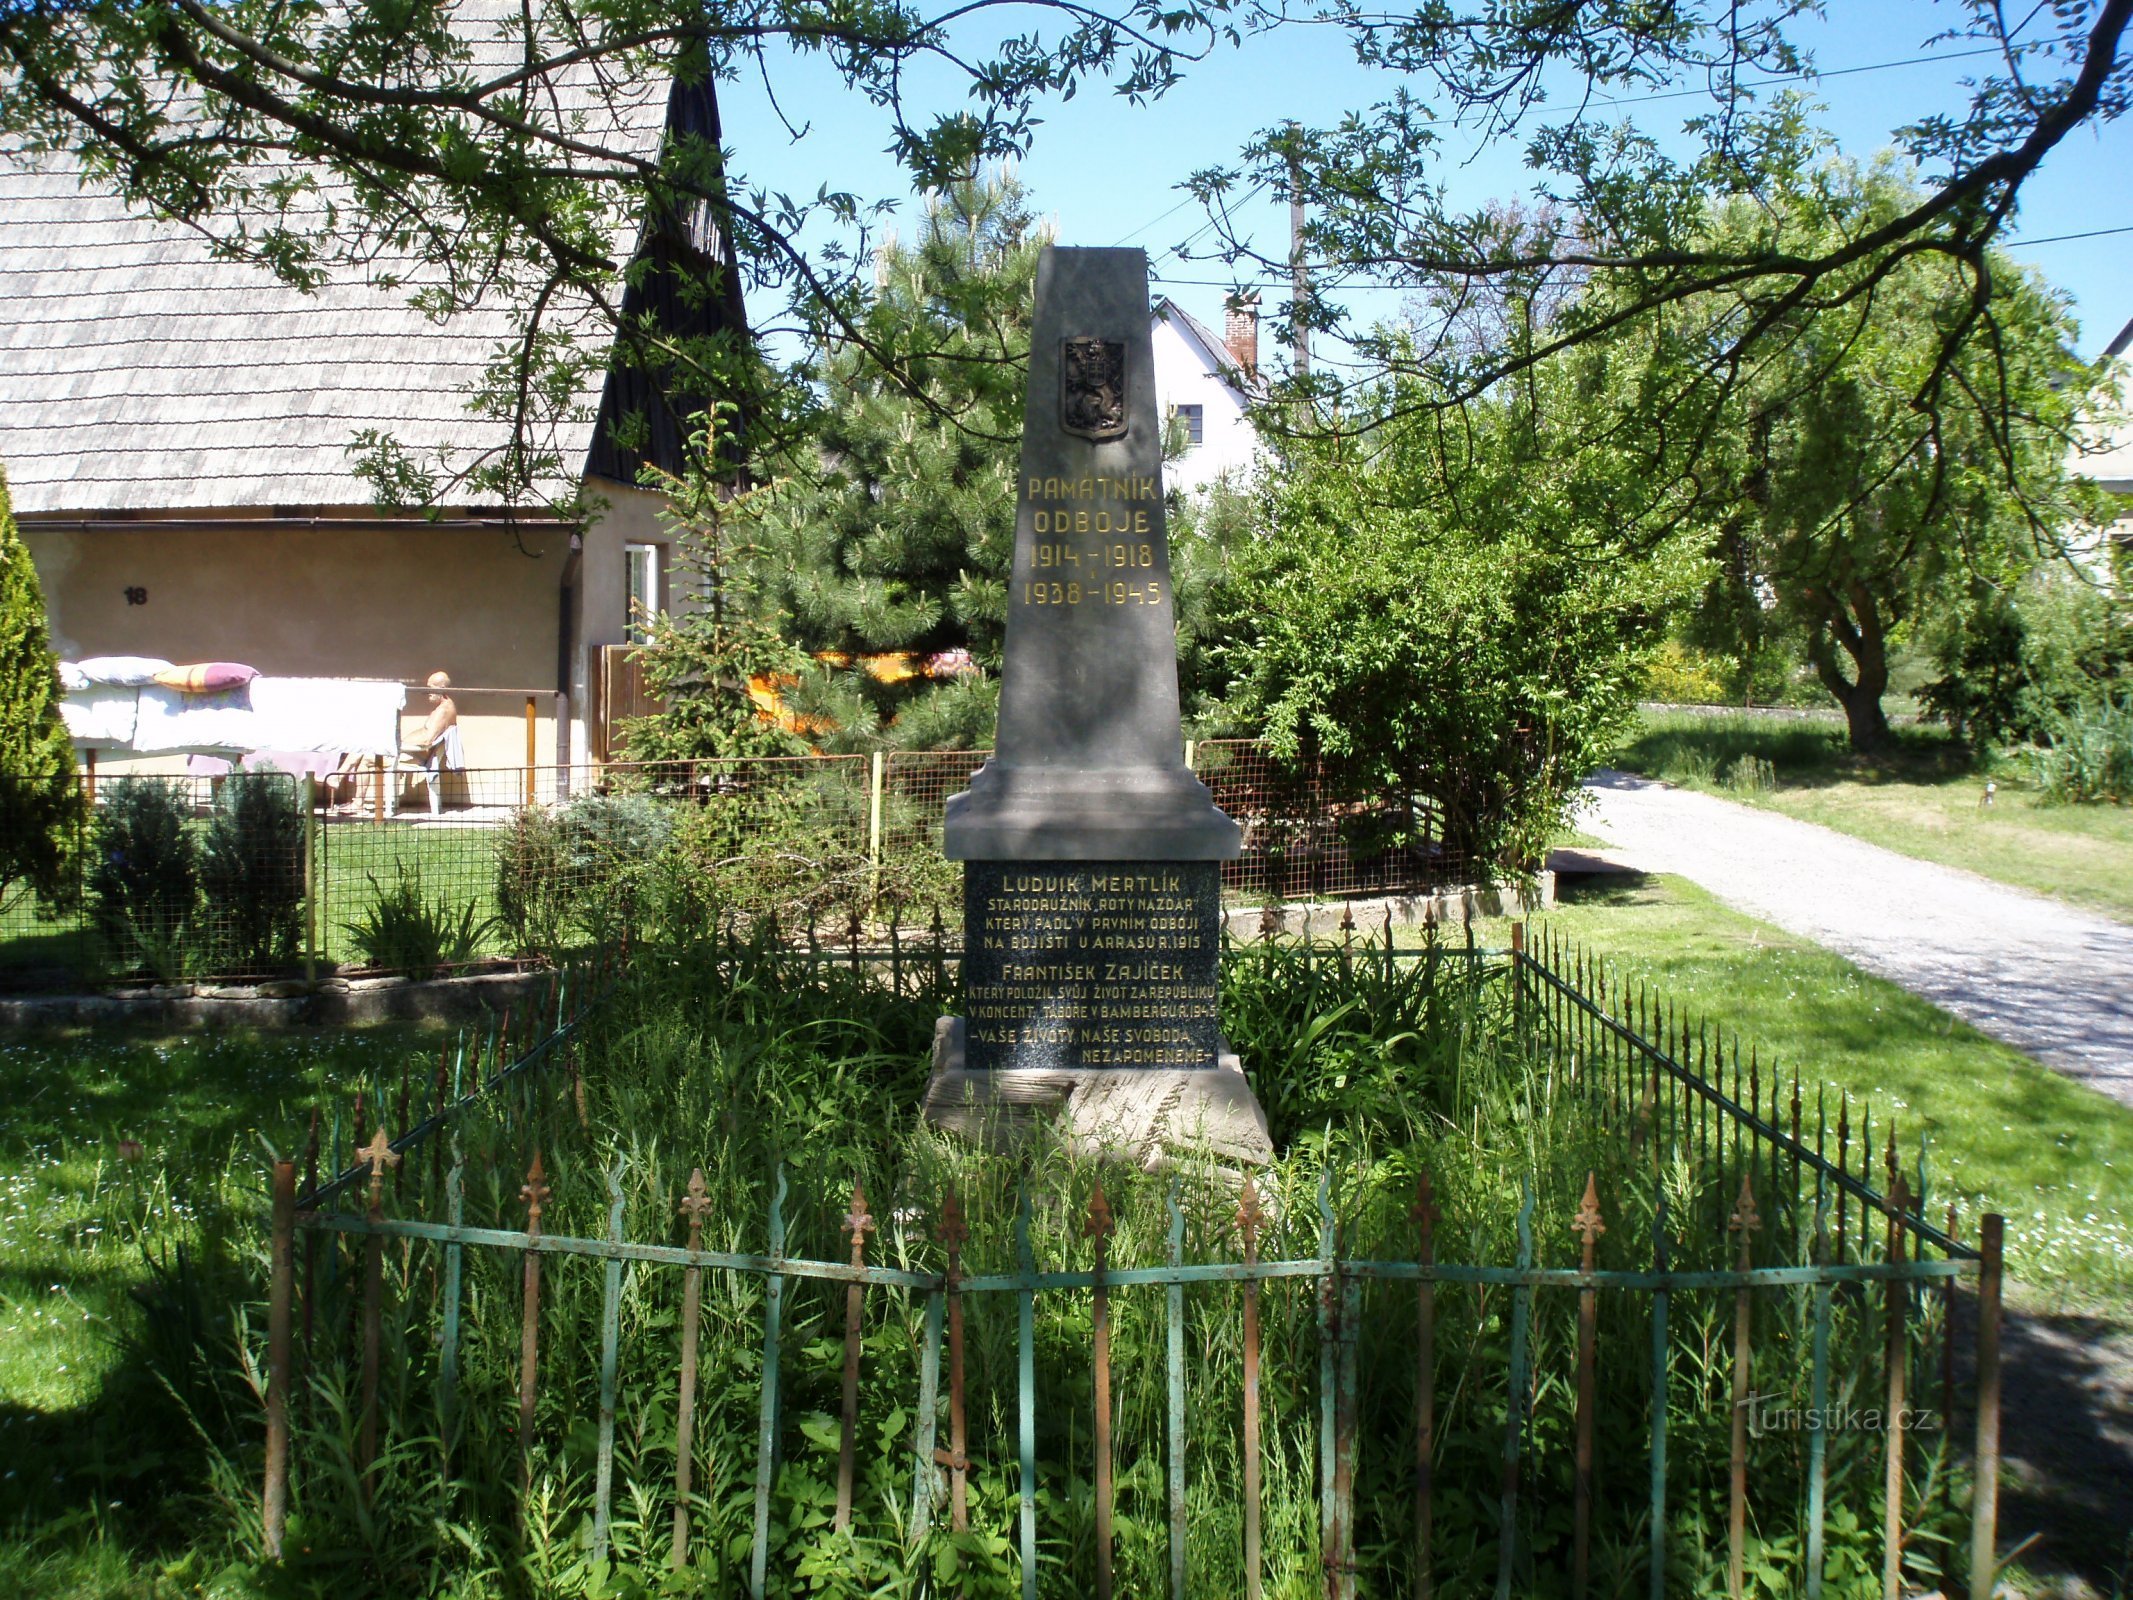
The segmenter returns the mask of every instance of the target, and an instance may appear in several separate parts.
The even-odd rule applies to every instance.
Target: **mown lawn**
[[[1877,1128],[1894,1117],[1909,1161],[1921,1130],[1929,1141],[1928,1177],[1938,1197],[1963,1196],[1966,1234],[1974,1235],[1976,1198],[2007,1215],[2011,1270],[2027,1291],[2092,1298],[2123,1321],[2133,1315],[2133,1110],[2058,1075],[1946,1013],[1817,946],[1732,910],[1684,879],[1623,877],[1578,884],[1542,925],[1596,952],[1627,977],[1639,978],[1755,1047],[1763,1062],[1799,1070],[1810,1106],[1815,1081],[1871,1102]],[[1477,938],[1506,943],[1509,930],[1501,924],[1477,924]]]
[[[1909,856],[1974,872],[2000,882],[2061,898],[2133,922],[2133,807],[2051,805],[2042,801],[2016,768],[2002,763],[1988,774],[1974,770],[1965,752],[1935,729],[1899,728],[1895,747],[1884,755],[1858,758],[1846,750],[1842,722],[1648,712],[1640,729],[1612,758],[1617,766],[1826,826]],[[1775,788],[1744,781],[1743,756],[1770,763]],[[1997,788],[1991,806],[1983,804],[1988,780]]]

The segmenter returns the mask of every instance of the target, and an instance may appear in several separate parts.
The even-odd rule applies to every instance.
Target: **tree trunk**
[[[1878,751],[1891,742],[1890,728],[1881,702],[1889,684],[1886,632],[1879,605],[1866,585],[1855,579],[1847,585],[1842,599],[1830,589],[1810,591],[1821,609],[1820,621],[1810,629],[1809,655],[1819,679],[1846,712],[1850,750],[1857,754]],[[1840,648],[1854,669],[1848,677],[1837,654]]]

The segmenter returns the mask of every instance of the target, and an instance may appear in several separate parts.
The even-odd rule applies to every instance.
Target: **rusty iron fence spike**
[[[856,1464],[856,1431],[863,1320],[863,1284],[856,1279],[846,1287],[844,1358],[836,1507],[833,1517],[833,1529],[841,1534],[850,1528]],[[850,1207],[842,1221],[843,1231],[850,1236],[850,1265],[859,1270],[865,1267],[866,1236],[877,1227],[868,1211],[863,1183],[855,1179]]]
[[[1577,1327],[1575,1440],[1574,1451],[1572,1588],[1574,1600],[1584,1600],[1590,1589],[1591,1520],[1596,1444],[1596,1386],[1597,1289],[1588,1286],[1579,1290]],[[1596,1174],[1589,1169],[1584,1193],[1572,1225],[1580,1240],[1580,1267],[1588,1274],[1595,1270],[1597,1242],[1606,1231],[1597,1191]]]
[[[1115,1224],[1099,1178],[1092,1193],[1083,1234],[1093,1242],[1092,1297],[1093,1462],[1097,1600],[1114,1600],[1114,1459],[1113,1455],[1108,1271],[1108,1242]],[[1245,1336],[1245,1382],[1248,1408],[1256,1386],[1256,1364],[1254,1308],[1247,1300]],[[1256,1504],[1249,1487],[1256,1467],[1251,1448],[1254,1421],[1247,1410],[1246,1500],[1247,1542],[1255,1522]],[[1251,1223],[1245,1221],[1248,1257]],[[1248,1209],[1240,1198],[1240,1217]]]
[[[293,1374],[291,1345],[292,1303],[294,1293],[295,1163],[278,1160],[273,1167],[266,1414],[266,1441],[262,1503],[262,1531],[264,1555],[270,1561],[281,1561],[287,1520],[290,1434],[289,1397]]]
[[[689,1512],[693,1476],[694,1411],[698,1372],[701,1302],[701,1269],[692,1263],[684,1271],[680,1366],[677,1401],[675,1502],[671,1546],[671,1564],[677,1571],[687,1564]],[[687,1248],[693,1252],[701,1249],[704,1218],[711,1208],[701,1166],[694,1169],[678,1209],[687,1222]]]

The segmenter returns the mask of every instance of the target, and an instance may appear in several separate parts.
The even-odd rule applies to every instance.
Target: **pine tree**
[[[59,687],[40,584],[28,548],[17,532],[4,472],[0,469],[0,905],[24,887],[36,895],[41,909],[52,913],[72,900],[78,889],[76,869],[84,820],[72,749],[59,707]]]
[[[811,374],[825,395],[813,460],[759,526],[766,562],[765,598],[783,613],[785,633],[819,662],[786,697],[832,748],[887,742],[907,749],[967,746],[991,740],[1015,513],[1015,487],[1036,265],[1044,239],[1013,176],[1002,173],[932,193],[917,241],[885,248],[878,261],[876,298],[864,323],[873,351],[849,344],[826,351]],[[964,650],[976,671],[943,678],[919,674],[888,683],[859,665],[861,655],[901,653],[917,663]],[[916,378],[918,394],[890,379],[884,358]]]

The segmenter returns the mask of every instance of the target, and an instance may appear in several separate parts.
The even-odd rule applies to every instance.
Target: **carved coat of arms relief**
[[[1093,337],[1071,337],[1062,341],[1062,382],[1061,425],[1065,431],[1100,443],[1121,438],[1127,431],[1126,402],[1126,344]]]

